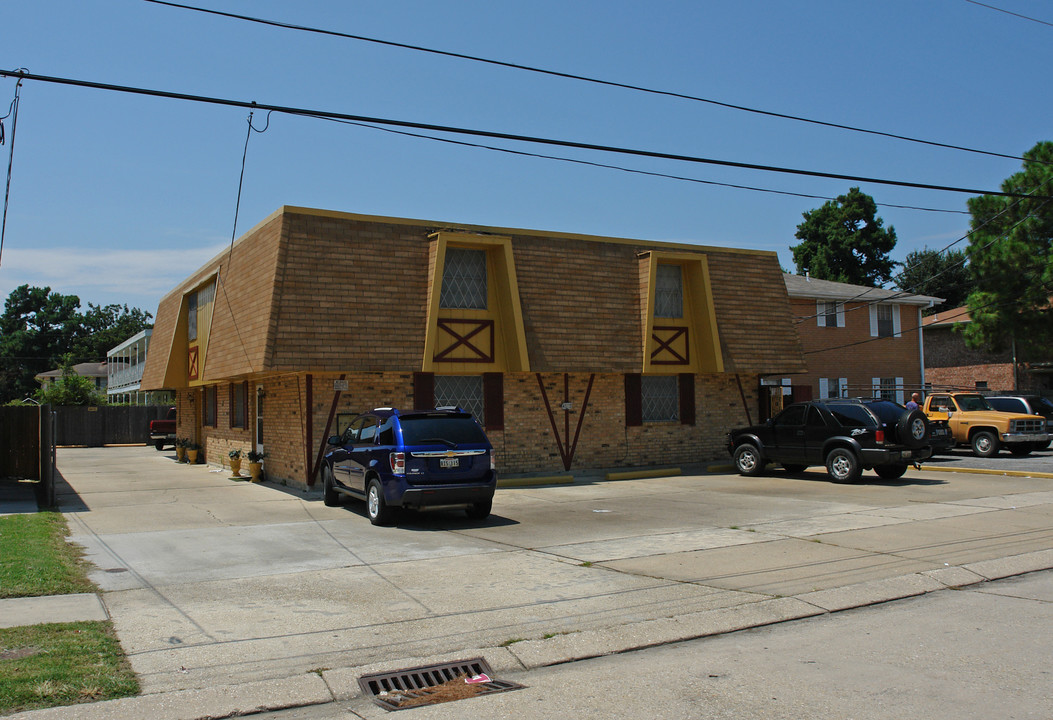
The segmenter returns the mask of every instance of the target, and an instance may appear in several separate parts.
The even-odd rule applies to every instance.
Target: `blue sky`
[[[446,50],[709,98],[718,101],[1014,155],[1050,138],[1053,95],[1043,81],[1053,46],[1053,28],[961,0],[801,1],[576,0],[486,1],[188,0],[191,5]],[[991,190],[1020,168],[1020,162],[750,114],[719,107],[348,40],[275,28],[132,0],[36,0],[5,5],[0,34],[0,68],[104,83],[844,174]],[[154,313],[163,294],[231,242],[247,110],[25,81],[21,93],[6,236],[0,266],[0,297],[24,282],[79,296],[84,304],[126,303]],[[238,224],[238,235],[284,204],[378,215],[769,250],[791,271],[795,227],[820,201],[660,178],[462,147],[312,119],[273,114],[267,131],[250,138]],[[508,147],[711,181],[832,197],[847,192],[850,182],[493,142]],[[879,207],[879,215],[898,232],[895,260],[921,247],[940,249],[966,234],[968,215]],[[967,195],[861,183],[878,202],[964,211]],[[1043,0],[991,0],[998,7],[1053,23],[1053,8]],[[0,78],[0,116],[7,113],[16,81]],[[8,117],[0,159],[7,166],[12,126]]]

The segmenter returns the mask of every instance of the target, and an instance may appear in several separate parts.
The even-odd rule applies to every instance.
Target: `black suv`
[[[385,524],[391,519],[392,509],[400,507],[419,508],[441,506],[463,506],[470,518],[483,519],[490,514],[497,481],[493,449],[481,426],[470,413],[450,408],[402,412],[393,408],[378,408],[356,417],[341,435],[327,438],[332,449],[325,455],[322,468],[323,500],[329,506],[339,505],[343,494],[365,500],[369,519],[375,525]]]
[[[792,404],[764,424],[732,431],[728,436],[727,447],[739,472],[744,475],[760,475],[768,462],[781,464],[788,472],[798,472],[809,466],[824,465],[834,482],[848,483],[858,481],[863,470],[873,468],[882,479],[896,479],[904,474],[909,465],[931,456],[930,424],[921,409],[909,410],[891,401],[876,399],[829,399]]]

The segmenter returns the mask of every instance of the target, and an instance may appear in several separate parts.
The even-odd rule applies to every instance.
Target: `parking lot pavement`
[[[1047,473],[1053,474],[1053,447],[1040,451],[1033,452],[1026,456],[1015,456],[1003,448],[997,455],[989,458],[981,458],[974,455],[970,448],[958,447],[942,453],[926,461],[926,465],[959,469],[978,469],[1000,471]]]
[[[74,537],[85,548],[106,607],[146,695],[321,676],[336,699],[354,696],[361,671],[406,668],[428,658],[485,656],[496,669],[521,669],[778,622],[1053,567],[1053,479],[911,470],[900,480],[884,481],[867,472],[859,485],[835,485],[818,469],[790,476],[778,471],[758,479],[727,475],[686,476],[500,490],[488,521],[470,521],[460,512],[406,513],[395,527],[372,527],[361,504],[325,508],[319,494],[233,480],[204,466],[179,465],[151,448],[60,449],[58,467],[71,489],[59,497]]]

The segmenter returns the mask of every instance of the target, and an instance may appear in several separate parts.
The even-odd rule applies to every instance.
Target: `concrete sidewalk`
[[[490,521],[476,524],[455,513],[410,514],[394,528],[373,528],[358,504],[326,509],[316,497],[282,488],[235,482],[204,467],[179,466],[151,449],[106,448],[60,451],[59,466],[75,493],[60,497],[75,538],[100,570],[92,576],[145,691],[141,697],[24,713],[28,718],[200,718],[342,700],[357,696],[359,675],[482,655],[499,674],[821,614],[1053,567],[1053,482],[1048,478],[917,472],[893,483],[866,476],[859,486],[832,485],[819,472],[745,479],[730,474],[602,482],[582,478],[573,485],[500,491]]]

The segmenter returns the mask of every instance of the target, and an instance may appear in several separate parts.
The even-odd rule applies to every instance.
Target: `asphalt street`
[[[560,719],[567,718],[637,718],[767,720],[778,718],[901,720],[906,717],[933,720],[1047,719],[1053,715],[1053,572],[1045,571],[1000,581],[719,636],[500,676],[522,685],[524,689],[411,710],[412,717],[427,720],[474,718]],[[352,701],[259,715],[262,720],[324,720],[349,717],[377,719],[390,714],[363,697]]]

